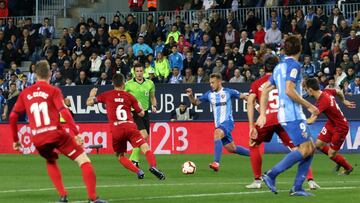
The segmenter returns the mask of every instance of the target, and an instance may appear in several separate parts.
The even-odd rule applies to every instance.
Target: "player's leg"
[[[133,113],[134,117],[134,120],[137,126],[137,127],[141,134],[144,139],[147,140],[149,135],[149,131],[150,125],[149,116],[146,110],[145,113],[144,117],[140,117],[135,113]],[[137,147],[135,147],[134,149],[133,147],[132,153],[130,157],[130,160],[138,167],[139,167],[140,151],[141,150]]]
[[[214,160],[213,162],[209,164],[209,167],[215,171],[217,171],[219,170],[219,166],[221,159],[222,151],[222,147],[223,145],[221,140],[225,137],[223,129],[217,128],[214,132]]]
[[[149,171],[159,179],[161,180],[165,180],[165,174],[157,168],[156,158],[155,157],[153,153],[150,149],[149,145],[144,140],[144,144],[143,142],[140,146],[141,151],[145,154],[147,161],[149,165]]]
[[[294,186],[294,190],[291,191],[293,195],[306,195],[307,193],[301,188],[312,161],[312,156],[315,148],[310,135],[308,131],[307,127],[304,121],[296,121],[292,122],[288,122],[283,126],[286,131],[293,141],[295,146],[298,146],[298,149],[290,152],[277,164],[262,177],[267,186],[275,193],[278,193],[275,184],[275,180],[278,175],[291,167],[297,163],[299,163],[298,172],[295,181]]]
[[[67,194],[68,194],[65,188],[62,180],[62,176],[60,168],[59,168],[57,163],[58,155],[54,150],[55,146],[52,144],[47,144],[45,145],[36,147],[40,155],[46,159],[46,166],[48,175],[50,178],[54,186],[57,190],[60,196],[60,198],[59,202],[67,202]],[[35,145],[36,146],[36,142]]]
[[[337,165],[336,169],[337,168],[336,172],[342,167],[347,171],[352,171],[353,167],[349,163],[343,156],[338,153],[336,153],[341,146],[347,134],[347,132],[341,133],[337,133],[335,129],[335,128],[332,127],[331,123],[328,122],[323,128],[320,133],[316,142],[316,148],[325,154],[329,156],[330,159],[334,161]],[[332,143],[332,145],[335,149],[335,150],[328,146],[329,143]]]
[[[281,125],[277,125],[279,126],[275,126],[275,131],[279,137],[282,141],[282,143],[290,149],[290,151],[292,151],[297,150],[297,149],[288,135],[284,129]],[[308,180],[308,184],[310,189],[313,190],[320,188],[320,187],[314,180],[312,169],[310,168],[307,174],[307,175],[306,179]]]
[[[73,137],[66,133],[62,131],[58,133],[61,134],[59,141],[56,148],[63,154],[72,160],[73,160],[77,163],[80,168],[82,172],[83,181],[86,187],[88,195],[89,200],[92,201],[101,203],[102,202],[106,202],[106,201],[99,199],[98,199],[96,191],[96,177],[93,166],[92,165],[90,160],[87,155],[84,151],[83,148],[76,143],[74,137]]]
[[[228,128],[221,126],[218,128],[220,129],[224,132],[222,134],[223,136],[221,140],[222,144],[228,152],[232,153],[236,153],[236,154],[245,156],[249,156],[249,151],[247,148],[240,146],[235,145],[235,144],[232,137],[231,133],[232,129],[230,128]]]

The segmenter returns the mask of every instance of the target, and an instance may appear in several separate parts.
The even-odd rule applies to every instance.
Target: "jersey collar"
[[[147,79],[143,78],[143,82],[141,83],[138,82],[135,77],[133,78],[134,82],[136,82],[138,84],[143,85],[141,84],[145,83],[145,80]]]

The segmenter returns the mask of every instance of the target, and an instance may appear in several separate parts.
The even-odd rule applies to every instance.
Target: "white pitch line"
[[[103,185],[97,185],[97,188],[113,188],[132,187],[149,187],[170,186],[188,186],[209,185],[245,185],[249,183],[233,182],[209,182],[207,183],[168,183],[146,184],[125,184]],[[9,193],[31,192],[52,191],[56,189],[51,187],[52,188],[42,188],[24,189],[10,190],[6,190],[0,191],[0,194]],[[321,181],[316,183],[321,184],[327,184],[331,183],[331,184],[335,183],[339,184],[346,183],[360,183],[360,181],[352,180],[346,181],[348,180],[343,180],[345,181]],[[83,189],[86,187],[84,186],[69,186],[65,188],[69,190],[74,189]],[[292,182],[280,181],[276,183],[279,184],[292,184]]]
[[[114,199],[110,199],[107,201],[112,202],[133,201],[145,200],[149,200],[170,199],[191,198],[209,197],[216,196],[222,196],[243,195],[248,195],[257,194],[272,193],[268,190],[266,191],[259,191],[239,192],[218,193],[209,193],[193,194],[179,195],[159,196],[146,197],[132,198]],[[356,189],[360,189],[360,185],[359,187],[327,187],[319,189],[321,190],[341,190]],[[71,203],[86,203],[86,201],[74,201]],[[290,190],[278,190],[278,192],[287,192]]]

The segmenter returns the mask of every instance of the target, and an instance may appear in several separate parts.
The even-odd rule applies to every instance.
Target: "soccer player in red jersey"
[[[278,59],[274,56],[265,59],[265,69],[266,75],[260,78],[253,82],[250,88],[249,94],[247,102],[247,110],[249,122],[250,136],[250,159],[254,176],[254,182],[246,186],[246,188],[251,189],[260,189],[262,186],[261,176],[262,174],[262,159],[259,147],[261,143],[271,141],[273,135],[276,133],[282,141],[284,145],[291,149],[295,147],[290,138],[286,132],[279,123],[277,117],[279,105],[278,93],[277,89],[272,90],[269,94],[268,104],[266,112],[267,117],[267,121],[264,127],[260,128],[254,124],[254,113],[256,101],[260,102],[260,98],[262,91],[262,85],[267,82],[272,74],[273,69],[274,69],[278,62]],[[310,169],[307,178],[310,189],[314,189],[319,188],[318,184],[313,180],[312,172]]]
[[[156,160],[154,155],[149,146],[141,135],[133,119],[131,109],[141,117],[145,116],[145,112],[141,109],[137,100],[131,94],[124,91],[125,83],[125,77],[121,74],[115,74],[112,79],[114,87],[114,90],[107,91],[97,96],[97,88],[92,89],[86,103],[88,106],[92,106],[96,103],[104,103],[106,106],[108,121],[109,119],[110,129],[112,134],[113,148],[117,155],[120,163],[129,170],[137,174],[139,179],[144,179],[144,172],[138,168],[124,155],[127,150],[127,142],[129,141],[133,147],[139,147],[145,155],[150,167],[149,171],[161,180],[165,180],[165,176],[161,171],[156,168]]]
[[[338,153],[338,151],[341,147],[348,133],[349,129],[349,124],[347,120],[344,116],[335,99],[336,95],[346,107],[351,108],[356,108],[355,102],[351,102],[345,99],[343,92],[341,90],[331,89],[320,90],[319,83],[315,78],[309,78],[305,83],[307,93],[313,97],[317,100],[316,105],[320,112],[325,114],[328,119],[327,123],[325,125],[321,131],[317,139],[316,144],[317,149],[324,153],[328,155],[330,159],[337,163],[337,171],[342,167],[345,169],[343,174],[348,175],[353,171],[353,168],[343,156]],[[311,116],[307,121],[308,124],[311,124],[315,122],[318,116]]]
[[[11,130],[14,141],[13,147],[16,151],[21,149],[21,143],[19,142],[17,124],[18,119],[25,111],[28,116],[32,135],[32,140],[40,155],[46,159],[46,163],[48,174],[54,185],[60,195],[60,200],[57,202],[68,202],[67,195],[68,193],[63,185],[61,172],[57,164],[58,154],[53,150],[57,150],[77,163],[82,171],[83,180],[86,186],[88,194],[89,202],[94,203],[104,203],[108,202],[97,198],[96,189],[96,177],[90,160],[81,146],[82,141],[79,135],[79,131],[76,126],[69,111],[64,104],[64,99],[60,89],[49,84],[51,73],[49,65],[47,61],[41,61],[36,64],[35,73],[38,81],[32,86],[22,91],[10,115],[10,122]],[[60,123],[60,114],[67,122],[71,130],[76,136],[74,137],[65,132]]]

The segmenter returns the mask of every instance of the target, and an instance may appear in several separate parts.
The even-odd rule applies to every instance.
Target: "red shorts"
[[[322,129],[317,139],[318,139],[326,143],[330,143],[330,147],[334,150],[338,151],[341,147],[348,133],[349,129],[348,125],[343,129],[336,128],[332,123],[328,121]]]
[[[282,141],[284,145],[288,147],[293,148],[295,147],[290,138],[286,132],[280,124],[277,124],[277,125],[262,127],[264,128],[259,128],[257,125],[256,128],[258,135],[257,139],[252,140],[255,141],[257,145],[258,145],[264,142],[270,142],[275,132],[277,134]]]
[[[55,149],[59,151],[66,156],[73,160],[75,159],[84,152],[83,148],[79,145],[76,143],[75,138],[64,131],[64,130],[61,129],[47,132],[33,136],[32,139],[36,148],[41,156],[48,160],[54,160],[58,159],[58,154],[55,150]]]
[[[111,129],[113,145],[113,150],[117,153],[125,153],[127,150],[127,142],[129,141],[134,148],[142,146],[141,145],[146,143],[145,139],[143,138],[140,132],[137,128],[136,124],[132,123],[124,123],[118,126],[112,126]]]

